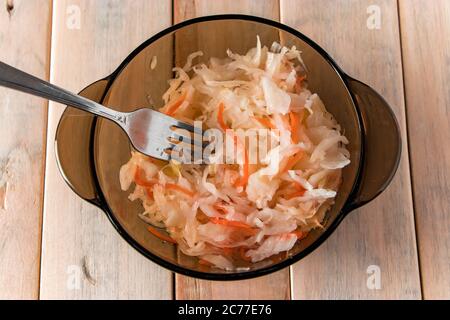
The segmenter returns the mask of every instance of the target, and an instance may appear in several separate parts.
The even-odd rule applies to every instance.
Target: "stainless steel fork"
[[[111,109],[88,99],[70,92],[15,68],[0,61],[0,86],[6,87],[41,97],[89,112],[112,121],[121,127],[128,136],[132,144],[138,151],[158,159],[165,160],[169,160],[172,156],[171,152],[177,144],[181,142],[190,146],[192,151],[205,146],[201,137],[201,128],[198,129],[191,125],[180,121],[157,111],[147,108],[138,109],[132,112],[122,112]]]

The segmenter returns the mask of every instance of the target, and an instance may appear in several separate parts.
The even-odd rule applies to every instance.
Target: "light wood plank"
[[[289,270],[285,269],[271,275],[256,279],[232,282],[217,282],[200,280],[178,275],[176,277],[176,299],[288,299],[290,290],[289,283]],[[249,0],[241,1],[224,1],[226,0],[214,1],[203,0],[201,1],[175,0],[174,5],[174,16],[175,22],[180,22],[187,19],[205,15],[229,13],[241,13],[261,16],[275,20],[279,19],[279,2],[274,0],[266,1],[253,1]]]
[[[0,299],[38,299],[43,187],[45,152],[45,139],[47,115],[47,101],[3,88],[0,91],[0,231]],[[44,79],[48,79],[51,17],[51,0],[39,1],[11,0],[3,3],[0,9],[0,60]]]
[[[60,298],[69,299],[129,299],[170,299],[172,295],[172,274],[143,257],[128,245],[117,233],[101,211],[78,198],[62,180],[55,160],[54,139],[56,127],[63,109],[61,105],[50,103],[47,147],[48,145],[46,175],[41,284],[41,298],[46,299]],[[171,25],[171,0],[161,1],[132,0],[124,1],[102,0],[59,0],[54,2],[51,77],[52,82],[73,91],[78,91],[88,84],[107,75],[115,69],[128,53],[150,36]],[[74,18],[79,7],[80,12],[80,29],[71,29],[67,27],[68,19]],[[80,287],[77,287],[77,275],[81,275]],[[76,22],[70,20],[69,25],[76,26]]]
[[[423,293],[424,299],[450,299],[450,293],[450,181],[450,150],[448,146],[450,127],[450,90],[448,86],[450,82],[450,2],[446,0],[428,1],[423,0],[401,1],[399,3],[403,53],[406,101],[408,120],[410,151],[417,231]]]
[[[419,299],[421,295],[414,225],[405,119],[401,57],[398,22],[397,4],[395,0],[358,0],[344,1],[310,0],[301,1],[281,0],[281,20],[309,36],[327,50],[348,73],[365,82],[380,92],[392,106],[400,124],[403,141],[402,159],[397,174],[389,188],[378,198],[363,208],[351,213],[329,240],[316,251],[292,267],[293,298],[298,299],[314,299],[318,298],[343,299],[351,298],[390,299],[398,298],[409,299]],[[369,290],[366,284],[368,277],[367,268],[371,265],[379,266],[381,273],[381,290]],[[368,29],[367,20],[377,9],[370,5],[377,5],[380,11],[381,29]]]
[[[279,0],[264,0],[254,1],[250,0],[236,1],[218,0],[214,1],[202,0],[174,0],[174,21],[177,22],[201,16],[220,14],[245,14],[263,17],[275,20],[279,20]]]

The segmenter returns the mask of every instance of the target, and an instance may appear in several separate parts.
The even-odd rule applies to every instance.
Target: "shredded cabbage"
[[[269,125],[279,131],[279,140],[258,163],[246,166],[245,161],[237,164],[181,164],[171,160],[168,164],[132,151],[130,160],[122,166],[119,176],[121,188],[125,191],[136,185],[129,196],[130,201],[141,200],[144,209],[140,216],[143,221],[166,232],[177,244],[180,250],[186,255],[198,257],[205,263],[227,270],[243,270],[251,264],[289,250],[312,229],[320,228],[327,211],[333,203],[340,185],[342,168],[350,163],[350,155],[345,146],[348,142],[337,122],[327,110],[318,95],[307,90],[306,68],[301,58],[301,52],[294,47],[289,48],[274,42],[271,47],[262,46],[258,36],[256,46],[243,55],[228,50],[225,59],[212,58],[206,62],[196,64],[194,60],[203,56],[202,51],[190,54],[183,68],[174,68],[176,77],[169,81],[169,87],[163,96],[165,105],[159,110],[175,117],[203,121],[206,127],[224,130],[224,126],[234,129],[264,128]],[[248,150],[240,149],[241,156]],[[177,109],[173,107],[179,101]]]

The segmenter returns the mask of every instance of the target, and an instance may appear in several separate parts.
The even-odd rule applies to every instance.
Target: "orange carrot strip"
[[[195,195],[195,193],[183,187],[176,184],[168,183],[166,183],[165,186],[166,189],[169,189],[181,192],[189,196],[190,197],[194,197]]]
[[[297,77],[296,81],[300,83],[304,81],[305,79],[306,81],[306,75],[301,76]]]
[[[134,181],[137,185],[149,188],[153,187],[157,182],[156,180],[148,180],[146,179],[144,170],[137,166],[136,169],[134,177]]]
[[[297,92],[300,92],[302,85],[303,81],[306,80],[306,75],[302,76],[298,76],[296,80],[295,88]]]
[[[249,164],[247,151],[245,150],[244,158],[243,171],[243,175],[240,180],[239,179],[235,185],[235,187],[242,187],[246,185],[248,181],[249,175]],[[220,102],[217,119],[220,126],[222,130],[226,132],[226,131],[231,128],[224,122],[223,116],[224,108],[224,104]],[[237,136],[234,136],[234,143],[237,147],[238,143],[238,139]]]
[[[244,146],[243,145],[239,143],[238,136],[231,133],[232,134],[233,134],[234,141],[234,145],[235,145],[237,149],[240,145],[244,150],[244,158],[243,169],[243,173],[242,177],[234,183],[235,188],[236,187],[242,187],[246,186],[248,181],[249,175],[249,166],[248,153]],[[230,131],[226,131],[226,133],[230,133]]]
[[[295,165],[301,158],[303,156],[303,152],[302,151],[298,151],[297,153],[289,158],[286,164],[282,170],[281,169],[277,175],[278,176],[279,176],[292,169]]]
[[[213,203],[213,208],[218,211],[220,211],[224,213],[227,213],[228,212],[227,208],[223,205],[219,203],[215,203],[214,205]]]
[[[245,223],[238,221],[234,221],[216,217],[214,217],[210,219],[212,223],[217,224],[224,225],[232,227],[249,229],[253,229],[251,226]]]
[[[219,125],[223,131],[227,131],[225,130],[230,129],[223,119],[224,105],[223,103],[220,103],[219,107],[218,114],[217,118]]]
[[[299,183],[296,181],[293,182],[295,188],[296,188],[297,191],[305,191],[304,187]]]
[[[291,194],[290,194],[285,197],[288,201],[289,200],[296,197],[303,196],[306,190],[305,190],[301,184],[295,181],[293,183],[296,190],[296,191]]]
[[[240,247],[239,252],[242,260],[249,262],[251,262],[251,258],[247,256],[246,257],[246,253],[248,250],[247,251],[245,247],[244,247]]]
[[[231,256],[233,253],[233,248],[225,247],[220,249],[224,250],[223,251],[224,255],[229,256]]]
[[[290,127],[289,114],[286,114],[281,116],[282,123],[283,123],[285,128],[289,128]]]
[[[170,105],[165,113],[170,116],[173,116],[179,108],[180,108],[186,97],[186,92],[185,92],[171,105]]]
[[[302,191],[297,191],[291,194],[286,196],[285,199],[288,200],[293,199],[291,198],[299,197],[304,195],[305,191],[304,190]]]
[[[146,190],[147,195],[149,198],[153,198],[153,189],[151,187],[147,187]]]
[[[298,240],[304,239],[308,234],[307,232],[303,232],[300,230],[296,230],[290,233],[292,234],[296,235]]]
[[[276,129],[275,125],[271,122],[269,118],[261,117],[254,117],[254,119],[261,123],[261,124],[267,128],[272,129]]]
[[[147,226],[147,230],[154,235],[160,239],[167,242],[175,244],[178,243],[175,240],[170,237],[163,234],[158,231],[154,228],[150,226]]]
[[[291,138],[293,143],[296,144],[298,143],[300,139],[299,136],[299,132],[300,118],[298,114],[293,112],[291,112],[289,113],[291,132]]]
[[[257,228],[246,228],[244,229],[243,227],[242,231],[246,233],[246,237],[247,235],[252,236],[256,235],[259,231],[259,229]]]
[[[200,259],[199,257],[198,262],[200,265],[209,266],[213,266],[213,264],[208,261],[201,258]]]
[[[249,177],[249,166],[248,153],[246,149],[244,155],[243,174],[240,180],[237,180],[234,186],[237,187],[243,187],[247,185]]]
[[[304,76],[298,76],[296,80],[296,86],[299,87],[300,87],[306,78],[307,78],[306,75],[302,75]]]

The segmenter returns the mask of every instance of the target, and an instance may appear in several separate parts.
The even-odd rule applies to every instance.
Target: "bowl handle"
[[[58,164],[59,169],[65,181],[72,189],[77,194],[82,198],[96,205],[100,205],[98,198],[98,193],[94,178],[94,170],[91,155],[91,137],[95,116],[91,114],[71,107],[67,107],[62,115],[56,131],[55,144],[56,159]],[[108,79],[103,79],[91,84],[82,90],[79,94],[96,102],[100,102],[105,92],[108,81]]]
[[[363,83],[350,77],[346,78],[351,92],[360,111],[362,121],[363,143],[363,158],[361,172],[361,178],[359,186],[355,193],[355,196],[348,206],[348,212],[357,208],[372,200],[384,191],[393,178],[398,167],[401,154],[401,138],[399,126],[393,111],[383,97],[370,87]]]

